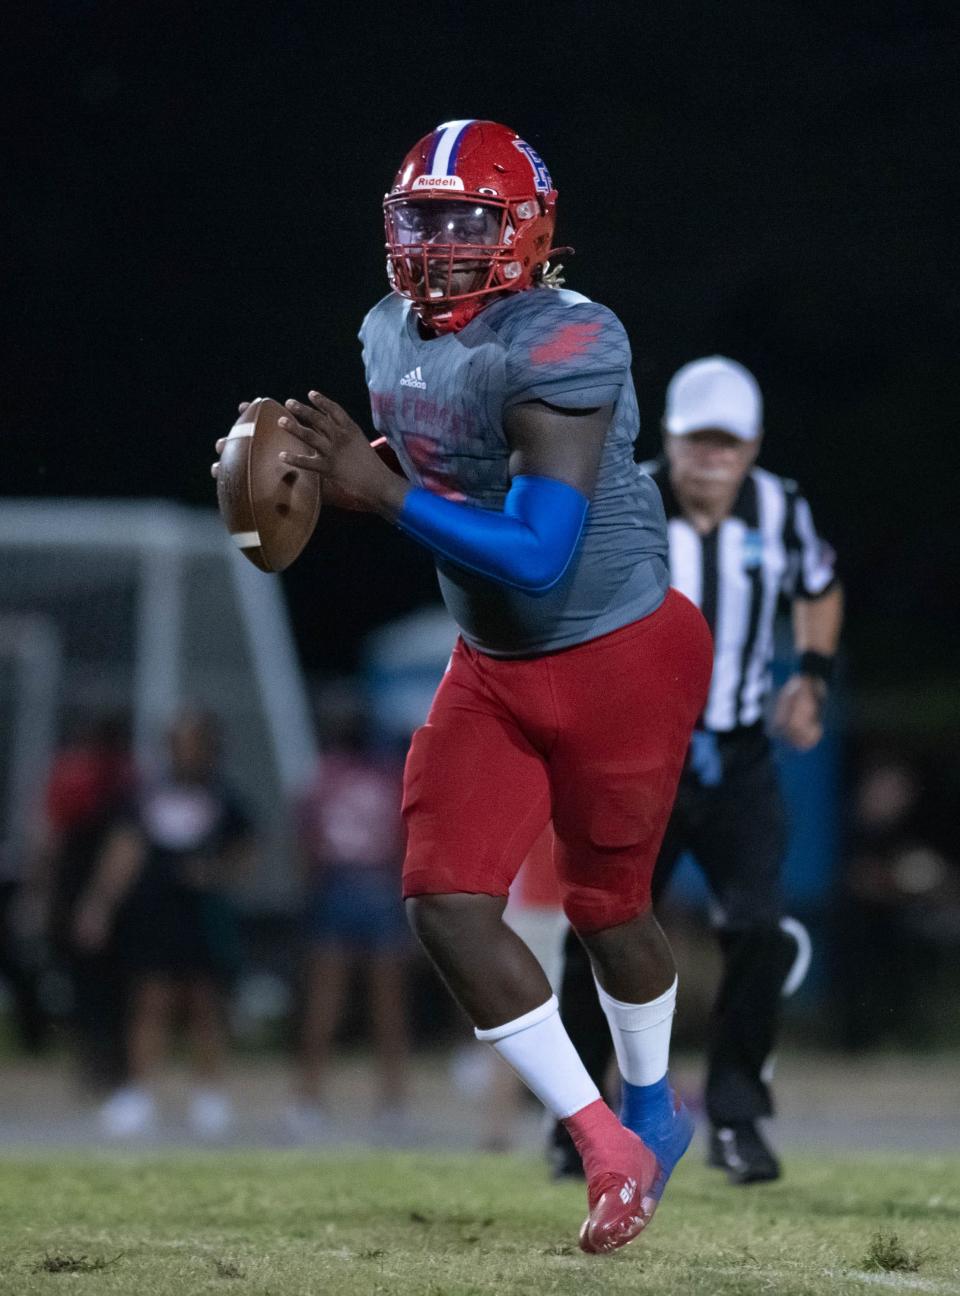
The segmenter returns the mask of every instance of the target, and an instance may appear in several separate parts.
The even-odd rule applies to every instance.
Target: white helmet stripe
[[[475,119],[462,119],[441,124],[437,129],[440,133],[434,147],[433,156],[429,166],[430,173],[436,175],[454,174],[452,166],[456,159],[457,146],[464,131]]]

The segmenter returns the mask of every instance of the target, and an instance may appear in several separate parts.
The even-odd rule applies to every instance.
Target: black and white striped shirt
[[[731,511],[711,533],[702,536],[684,516],[670,484],[668,467],[663,459],[642,465],[660,487],[668,523],[671,583],[701,608],[714,637],[714,668],[709,696],[701,724],[710,731],[725,732],[760,721],[771,684],[770,667],[774,646],[774,624],[779,597],[817,599],[834,584],[834,553],[816,534],[809,505],[793,482],[756,467],[745,479]]]

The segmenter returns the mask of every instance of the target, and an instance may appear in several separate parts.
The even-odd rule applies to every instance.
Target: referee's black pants
[[[695,738],[655,870],[652,892],[655,908],[667,889],[674,869],[683,852],[690,851],[705,875],[714,900],[716,925],[723,959],[723,975],[711,1020],[705,1099],[710,1124],[720,1127],[773,1114],[772,1096],[763,1069],[773,1050],[780,1019],[781,991],[799,953],[796,938],[783,929],[782,864],[786,842],[785,811],[768,739],[761,724],[727,734],[701,735],[712,759],[703,760],[703,742]],[[560,1010],[568,1032],[592,1076],[601,1088],[612,1053],[609,1031],[597,997],[587,954],[572,931],[567,935]]]

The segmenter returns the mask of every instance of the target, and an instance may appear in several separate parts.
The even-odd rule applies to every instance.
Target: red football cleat
[[[581,1228],[578,1244],[587,1253],[601,1253],[615,1250],[625,1245],[641,1233],[650,1221],[658,1203],[652,1192],[660,1172],[656,1156],[634,1135],[629,1135],[634,1144],[631,1159],[633,1163],[629,1170],[608,1171],[589,1182],[588,1195],[590,1213]]]
[[[657,1206],[655,1189],[662,1172],[656,1156],[637,1136],[623,1127],[606,1104],[598,1100],[565,1122],[582,1156],[588,1183],[589,1214],[580,1231],[579,1246],[587,1253],[604,1253],[619,1249],[640,1234],[648,1224]]]

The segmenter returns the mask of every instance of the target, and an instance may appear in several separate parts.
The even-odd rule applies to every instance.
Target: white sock
[[[621,1075],[631,1085],[644,1086],[660,1080],[667,1073],[671,1032],[677,992],[678,980],[676,976],[671,986],[657,999],[641,1004],[628,1004],[613,998],[597,983],[598,996],[608,1021]]]
[[[475,1029],[476,1038],[491,1045],[556,1119],[565,1119],[600,1098],[599,1090],[590,1078],[561,1021],[557,997],[552,995],[544,1004],[512,1021],[491,1029]]]

